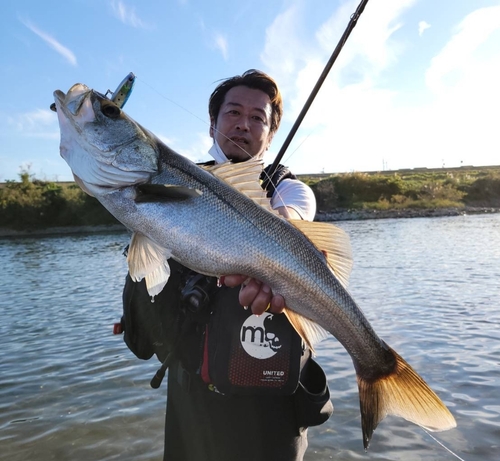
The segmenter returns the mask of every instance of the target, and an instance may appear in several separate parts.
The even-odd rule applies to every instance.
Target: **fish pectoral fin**
[[[171,250],[162,247],[144,235],[136,232],[132,236],[127,255],[127,261],[130,275],[133,281],[137,282],[145,278],[147,289],[150,296],[154,296],[160,293],[168,281],[170,274],[170,267],[167,260],[171,257]]]
[[[359,392],[364,449],[367,449],[372,435],[379,422],[389,415],[399,416],[430,431],[442,431],[456,427],[456,422],[452,414],[441,400],[427,384],[412,368],[406,361],[393,350],[388,348],[394,355],[396,363],[393,373],[384,376],[378,379],[364,379],[358,371],[357,377]]]
[[[338,280],[346,287],[347,287],[353,263],[350,240],[349,236],[340,228],[330,223],[318,222],[313,222],[301,220],[290,220],[288,221],[304,234],[325,256],[328,265]]]
[[[227,162],[203,167],[213,175],[227,184],[233,187],[246,196],[273,214],[277,214],[271,207],[270,200],[267,196],[267,192],[261,188],[259,179],[263,169],[263,161],[254,159],[238,163]]]
[[[294,328],[301,337],[312,352],[314,354],[314,347],[322,340],[330,336],[329,332],[315,322],[285,307],[284,313]]]
[[[179,200],[186,200],[192,198],[196,198],[202,195],[202,192],[197,189],[180,186],[172,185],[152,184],[149,183],[136,186],[137,195],[135,199],[135,203],[145,203],[166,201]]]

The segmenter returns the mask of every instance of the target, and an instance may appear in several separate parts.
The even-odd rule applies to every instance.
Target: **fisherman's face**
[[[230,89],[227,93],[218,115],[217,120],[213,121],[210,130],[211,137],[215,139],[227,157],[234,162],[241,162],[253,158],[262,158],[271,143],[273,135],[270,131],[272,108],[269,96],[263,91],[243,86],[237,86]]]

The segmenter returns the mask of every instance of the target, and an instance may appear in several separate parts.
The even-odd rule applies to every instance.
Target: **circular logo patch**
[[[275,355],[282,346],[278,329],[273,325],[273,315],[269,313],[265,313],[259,316],[253,315],[249,316],[242,326],[240,333],[240,339],[243,349],[251,356],[258,359],[267,359]]]

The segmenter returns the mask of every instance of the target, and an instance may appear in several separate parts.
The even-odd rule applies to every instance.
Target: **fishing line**
[[[450,449],[447,447],[440,441],[432,435],[424,428],[422,426],[423,431],[437,443],[443,448],[451,454],[456,458],[461,461],[466,461]]]
[[[165,95],[161,93],[155,88],[144,80],[136,75],[136,79],[139,80],[152,90],[154,92],[164,99],[168,101],[184,111],[197,119],[207,125],[209,125],[206,121],[194,113],[190,111],[185,107],[181,105],[175,101],[169,98]]]
[[[185,107],[163,94],[151,85],[141,78],[135,76],[136,79],[139,80],[162,98],[168,101],[179,108],[200,121],[206,125],[210,126],[209,122],[195,114]],[[212,129],[239,148],[247,155],[249,159],[253,159],[252,155],[241,146],[215,128],[215,126],[212,126]],[[283,205],[284,203],[278,191],[276,189],[275,192]],[[271,176],[263,170],[263,174],[271,181]],[[297,147],[297,148],[288,158],[295,153],[298,148],[302,143]]]
[[[158,91],[158,90],[141,78],[135,77],[138,79],[153,91],[159,95],[159,96],[173,104],[187,113],[200,121],[206,125],[211,125],[203,119],[175,101],[163,94]],[[466,461],[446,446],[440,441],[428,432],[426,429],[422,428],[424,432],[444,449],[457,459],[461,461]],[[214,131],[216,131],[222,136],[228,140],[232,142],[244,152],[245,152],[251,160],[252,157],[244,148],[237,144],[214,127],[212,127]],[[308,134],[296,148],[285,160],[289,160],[309,137],[312,133]],[[272,179],[268,174],[264,172],[270,181]],[[281,199],[277,190],[275,192],[283,203],[284,203]],[[271,170],[271,174],[273,173]]]
[[[206,125],[210,126],[209,122],[195,114],[185,107],[163,94],[151,85],[141,78],[135,76],[136,79],[141,81],[145,85],[161,97],[184,111],[193,117],[200,121]],[[233,141],[228,137],[222,133],[213,126],[213,130],[215,131],[239,148],[251,159],[252,157],[243,147]],[[286,157],[285,162],[289,160],[299,149],[307,140],[311,136],[313,132],[312,132],[307,135],[291,153]],[[264,171],[262,172],[270,182],[271,180],[272,170],[271,175]],[[280,196],[278,191],[276,189],[276,194],[283,204],[284,203]]]
[[[313,134],[314,130],[311,132],[306,136],[304,138],[296,147],[285,159],[283,163],[285,163],[289,161],[293,156],[308,139],[312,134]]]
[[[206,125],[210,126],[210,123],[203,119],[186,108],[158,91],[154,87],[143,80],[143,78],[135,77],[142,82],[161,97],[163,98],[197,119]],[[244,148],[222,133],[213,126],[212,129],[225,138],[239,148],[251,159],[252,157]]]

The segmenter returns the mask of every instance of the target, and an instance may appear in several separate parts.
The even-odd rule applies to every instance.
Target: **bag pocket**
[[[274,315],[267,313],[257,316],[239,306],[238,297],[239,289],[221,289],[214,301],[214,310],[209,323],[204,364],[212,383],[221,393],[245,395],[292,395],[297,388],[299,377],[302,352],[301,340],[284,315]]]
[[[121,322],[124,332],[124,340],[129,349],[140,359],[147,360],[156,354],[160,362],[164,361],[172,347],[176,334],[175,328],[177,324],[178,308],[175,308],[176,304],[175,291],[168,286],[154,298],[154,303],[147,291],[145,281],[135,282],[127,275],[123,293],[123,314]]]
[[[294,399],[298,428],[305,428],[320,425],[329,419],[333,412],[333,405],[330,399],[330,393],[327,382],[326,376],[322,368],[311,358],[304,367],[301,374],[298,388],[294,395]]]

